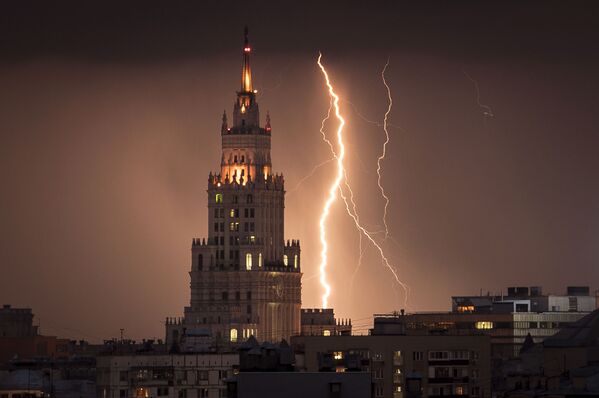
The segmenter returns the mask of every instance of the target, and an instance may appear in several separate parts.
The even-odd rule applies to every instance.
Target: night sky
[[[238,3],[230,2],[98,3],[20,2],[0,4],[0,302],[33,309],[43,333],[95,341],[118,336],[121,327],[130,338],[163,338],[163,318],[181,315],[189,300],[190,239],[207,235],[206,186],[208,173],[220,167],[220,119],[224,109],[230,114],[239,84],[244,25],[249,24],[254,80],[263,117],[268,109],[273,120],[273,170],[285,174],[287,194],[285,236],[302,241],[303,307],[320,306],[318,218],[334,170],[331,163],[297,186],[315,165],[331,157],[318,131],[329,102],[316,61],[319,50],[342,99],[342,111],[347,117],[348,167],[362,221],[371,230],[382,229],[382,201],[376,183],[376,160],[384,140],[383,130],[357,116],[356,109],[369,120],[381,121],[386,108],[386,93],[379,74],[389,57],[387,76],[394,98],[387,158],[383,161],[383,181],[390,196],[389,219],[391,238],[383,246],[405,282],[411,286],[410,310],[449,310],[451,295],[497,292],[511,285],[541,285],[545,292],[562,293],[569,283],[599,288],[599,45],[599,4],[595,2],[368,2],[368,6],[350,2]],[[356,318],[357,331],[364,331],[370,315],[400,309],[404,298],[371,246],[365,246],[364,261],[351,285],[358,258],[358,234],[338,201],[330,217],[332,304],[338,316]],[[491,118],[478,102],[493,109]]]

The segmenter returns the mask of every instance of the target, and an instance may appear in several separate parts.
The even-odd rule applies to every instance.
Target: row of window
[[[214,208],[214,218],[224,218],[225,216],[225,209],[223,208]],[[247,218],[254,218],[255,216],[255,208],[244,208],[244,217]],[[229,217],[232,218],[239,218],[240,216],[240,209],[238,208],[231,208],[229,212]]]
[[[246,253],[245,260],[246,270],[251,270],[252,268],[254,255],[251,253]],[[229,250],[229,260],[240,260],[240,250]],[[202,254],[198,254],[197,260],[198,270],[203,270],[204,263]],[[216,250],[216,259],[225,260],[225,250]],[[263,266],[263,260],[262,253],[258,253],[257,263],[260,268]],[[298,268],[299,264],[299,257],[296,253],[294,256],[294,262],[293,264],[294,268]],[[283,255],[283,263],[285,266],[289,266],[289,262],[288,255]],[[250,240],[253,244],[255,238],[254,236],[250,236]],[[220,237],[221,245],[223,244],[224,237]]]
[[[228,300],[229,296],[228,292],[227,291],[223,291],[225,292],[222,292],[222,298],[224,301]],[[241,298],[241,294],[238,290],[236,293],[235,291],[235,300],[239,301]],[[252,299],[252,295],[251,291],[247,291],[246,294],[246,298],[247,300],[251,300]]]
[[[242,330],[241,328],[242,336],[243,340],[245,340],[251,336],[253,335],[253,336],[257,337],[257,329],[251,328],[243,328]],[[232,328],[230,331],[230,341],[233,342],[237,342],[238,340],[238,336],[239,332],[237,328]]]
[[[218,192],[215,196],[215,203],[219,204],[223,203],[224,199],[223,194]],[[247,194],[249,195],[246,195],[246,204],[252,204],[253,202],[253,197],[251,194]],[[232,203],[235,204],[239,203],[238,195],[234,195],[232,198]]]

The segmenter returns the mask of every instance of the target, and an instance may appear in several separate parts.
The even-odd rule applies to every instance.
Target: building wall
[[[421,377],[423,397],[434,397],[444,395],[469,395],[475,397],[490,397],[491,374],[490,369],[490,341],[488,336],[334,336],[330,337],[316,336],[300,336],[291,339],[295,352],[304,352],[303,357],[299,355],[299,365],[307,371],[319,371],[319,359],[324,353],[331,354],[341,362],[344,356],[358,355],[362,358],[361,363],[362,369],[371,372],[374,385],[375,397],[384,397],[403,398],[406,385],[406,378]],[[298,361],[296,353],[296,367]],[[442,375],[447,372],[447,376]]]
[[[225,395],[225,388],[224,379],[231,376],[239,364],[239,355],[234,353],[224,353],[222,354],[190,354],[168,355],[141,355],[101,356],[97,358],[97,386],[99,398],[152,398],[156,397],[171,398],[219,398]]]
[[[28,337],[37,335],[37,327],[33,325],[33,314],[31,308],[14,308],[9,305],[4,305],[0,310],[0,337]]]

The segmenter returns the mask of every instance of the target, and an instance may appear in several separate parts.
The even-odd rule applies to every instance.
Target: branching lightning
[[[384,188],[381,182],[381,161],[385,158],[386,154],[386,147],[390,140],[388,131],[387,126],[388,116],[391,111],[393,103],[390,88],[387,83],[385,77],[385,72],[389,64],[389,58],[387,61],[381,73],[382,80],[387,92],[388,101],[388,106],[384,116],[383,123],[383,129],[386,137],[382,147],[382,151],[381,155],[377,158],[377,183],[379,187],[381,194],[385,201],[383,219],[385,230],[385,241],[389,235],[389,230],[387,222],[387,211],[389,203],[389,199],[385,192]]]
[[[301,185],[301,184],[314,175],[316,171],[325,165],[335,160],[335,158],[333,157],[315,165],[309,173],[300,179],[296,185],[295,184],[294,188],[287,192],[287,196],[298,190]]]
[[[482,103],[481,104],[480,97],[480,91],[478,82],[473,78],[464,70],[462,70],[463,74],[472,82],[475,88],[476,94],[476,101],[478,105],[483,111],[483,115],[486,119],[487,117],[491,118],[495,116],[492,110],[489,106]]]
[[[364,228],[360,222],[356,204],[354,200],[354,196],[343,161],[345,157],[345,147],[343,141],[343,129],[345,125],[345,121],[341,114],[339,103],[339,97],[335,92],[325,68],[321,62],[322,54],[319,54],[317,63],[325,79],[329,95],[331,99],[327,116],[323,119],[320,130],[323,139],[329,146],[334,157],[337,161],[337,170],[336,177],[329,189],[329,194],[323,208],[319,223],[320,231],[320,240],[322,245],[320,270],[320,282],[325,291],[322,297],[322,307],[327,308],[331,289],[326,277],[328,245],[326,237],[326,230],[325,225],[332,205],[336,199],[338,190],[348,213],[360,234],[360,254],[359,267],[363,255],[362,240],[362,235],[367,238],[378,251],[384,266],[389,269],[397,283],[401,286],[405,293],[404,306],[408,306],[409,287],[400,280],[396,270],[387,259],[382,248],[372,236],[373,234]],[[324,129],[325,123],[329,119],[332,108],[335,108],[335,115],[339,122],[337,130],[337,144],[339,148],[338,154],[333,145],[327,138]],[[388,97],[390,102],[383,124],[386,135],[386,144],[389,138],[387,127],[387,118],[392,106],[392,101],[389,87],[384,79],[384,73],[387,67],[388,61],[382,73],[384,83],[387,88]],[[385,156],[385,147],[383,153],[377,162],[379,178],[378,182],[384,196],[384,191],[380,182],[380,162]],[[388,229],[385,227],[385,237],[388,237]],[[348,191],[349,195],[345,194],[343,187]],[[357,270],[353,274],[352,281],[356,274]],[[341,185],[342,179],[345,184]]]

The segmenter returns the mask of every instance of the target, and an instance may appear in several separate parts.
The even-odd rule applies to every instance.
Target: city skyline
[[[189,243],[192,237],[207,235],[205,180],[218,161],[222,109],[230,109],[239,74],[239,31],[248,23],[256,51],[252,67],[263,113],[269,109],[273,127],[273,160],[285,175],[287,195],[286,235],[302,240],[303,307],[319,307],[317,216],[333,171],[325,166],[304,181],[314,166],[330,158],[320,139],[319,126],[329,104],[315,60],[321,49],[343,97],[352,100],[341,104],[349,118],[350,176],[357,185],[357,204],[369,228],[381,228],[382,206],[376,184],[376,160],[384,138],[382,130],[360,118],[355,109],[371,120],[382,121],[387,99],[379,74],[389,57],[388,77],[395,102],[390,118],[393,127],[382,179],[390,194],[389,221],[392,240],[385,247],[412,289],[414,310],[449,309],[451,295],[498,292],[510,285],[540,285],[559,294],[565,285],[597,285],[598,269],[599,188],[593,180],[599,165],[595,152],[599,140],[596,130],[597,51],[588,45],[598,34],[589,30],[590,19],[573,11],[560,16],[562,9],[535,11],[530,4],[518,9],[512,5],[489,11],[475,24],[464,9],[447,10],[469,21],[454,32],[457,22],[431,18],[439,25],[423,27],[409,21],[425,12],[417,6],[391,8],[405,24],[401,36],[386,26],[375,30],[371,18],[351,29],[335,18],[339,31],[323,28],[282,30],[281,10],[254,10],[251,19],[234,11],[226,30],[216,22],[197,28],[191,16],[157,28],[156,33],[144,38],[157,9],[145,9],[138,18],[103,16],[87,34],[88,48],[75,35],[86,15],[76,8],[70,10],[74,19],[65,25],[58,9],[36,30],[19,18],[18,6],[9,14],[24,25],[10,24],[0,67],[2,144],[2,275],[3,302],[33,309],[44,333],[95,340],[117,336],[121,327],[133,338],[162,337],[164,317],[177,314],[188,300]],[[401,309],[401,302],[375,252],[368,249],[354,290],[334,290],[330,303],[339,316],[361,319],[374,313]],[[338,201],[331,216],[331,280],[335,286],[349,285],[356,265],[358,236]],[[496,39],[483,24],[494,19],[511,24],[510,35]],[[399,37],[372,45],[364,39],[371,28],[377,38]],[[307,14],[306,21],[321,22],[334,11],[328,7],[323,15]],[[348,20],[359,21],[359,6],[348,7]],[[42,40],[30,40],[46,29],[54,34]],[[179,17],[187,10],[181,6],[165,14]],[[525,22],[528,17],[536,18],[535,33]],[[117,33],[123,36],[122,42],[104,42]],[[258,23],[271,16],[275,26]]]

